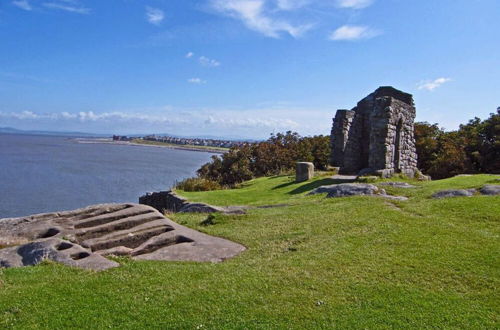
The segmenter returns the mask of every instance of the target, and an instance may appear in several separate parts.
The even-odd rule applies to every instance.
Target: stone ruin
[[[417,156],[415,147],[414,128],[414,122],[416,111],[412,95],[398,90],[392,87],[381,87],[363,99],[352,110],[338,110],[333,121],[331,136],[331,144],[332,150],[330,158],[330,165],[339,168],[339,174],[355,174],[360,175],[373,174],[385,177],[390,177],[396,173],[401,173],[413,178],[417,171]]]

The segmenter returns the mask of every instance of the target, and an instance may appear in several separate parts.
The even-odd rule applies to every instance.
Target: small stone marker
[[[309,162],[297,162],[296,167],[296,182],[300,182],[307,181],[313,178],[314,174],[314,167],[313,163]]]

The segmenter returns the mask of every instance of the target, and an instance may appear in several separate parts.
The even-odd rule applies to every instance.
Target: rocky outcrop
[[[42,214],[19,218],[0,219],[0,248],[0,267],[17,267],[37,264],[47,259],[72,266],[95,270],[102,270],[119,266],[119,264],[104,257],[110,255],[124,255],[139,260],[166,260],[212,262],[219,262],[237,255],[245,249],[242,245],[220,238],[210,236],[180,225],[166,218],[152,207],[135,204],[102,204],[72,211]]]
[[[380,194],[386,192],[371,184],[355,183],[346,183],[344,184],[338,184],[323,186],[317,188],[313,190],[310,194],[327,193],[327,197],[343,197],[348,196],[367,195],[371,195]]]
[[[475,189],[466,189],[468,190],[462,189],[451,189],[447,190],[444,190],[437,192],[432,195],[433,198],[442,199],[440,198],[460,197],[472,197],[476,191]]]
[[[140,197],[139,198],[139,204],[142,204],[150,206],[163,213],[168,212],[175,213],[180,211],[185,205],[189,203],[188,200],[178,195],[172,191],[162,191],[158,192],[150,192]]]
[[[484,195],[500,195],[500,185],[485,185],[480,189],[480,193]]]
[[[309,195],[317,194],[326,193],[328,198],[337,197],[364,196],[371,196],[382,197],[394,200],[407,200],[408,198],[401,196],[395,196],[387,195],[384,189],[381,189],[376,186],[371,184],[359,183],[344,183],[340,184],[337,184],[322,186],[315,189],[310,192]]]
[[[174,191],[162,191],[160,192],[151,192],[144,195],[139,198],[139,204],[148,205],[163,213],[167,212],[172,213],[213,213],[218,212],[228,214],[244,214],[246,209],[245,207],[232,206],[228,207],[220,207],[207,204],[190,202],[185,198],[176,194]]]

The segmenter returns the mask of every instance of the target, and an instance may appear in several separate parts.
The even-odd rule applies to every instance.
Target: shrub
[[[194,178],[188,178],[183,180],[175,185],[175,188],[182,190],[191,192],[198,191],[204,191],[217,190],[222,188],[218,182],[211,180],[203,178],[196,177]]]
[[[296,133],[289,131],[285,133],[272,134],[270,138],[266,141],[255,144],[249,144],[239,147],[235,147],[221,157],[217,156],[212,156],[212,161],[203,165],[197,172],[199,177],[218,182],[222,186],[233,187],[240,183],[256,177],[274,175],[279,175],[285,173],[290,173],[294,171],[296,162],[303,161],[313,162],[317,170],[326,170],[328,166],[328,161],[330,150],[329,136],[302,137]]]
[[[439,128],[437,124],[432,125],[426,122],[415,124],[415,131],[416,147],[418,158],[418,167],[425,173],[430,175],[434,178],[439,179],[445,178],[464,173],[500,173],[500,112],[495,114],[493,112],[488,119],[482,121],[477,117],[465,124],[460,126],[458,130],[447,132]]]

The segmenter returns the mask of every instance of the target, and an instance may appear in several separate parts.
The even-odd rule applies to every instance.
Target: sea
[[[210,159],[213,154],[206,152],[180,150],[162,147],[142,146],[107,143],[85,143],[73,137],[46,136],[11,134],[0,134],[0,218],[15,217],[41,213],[75,209],[94,204],[107,203],[138,202],[138,198],[146,192],[167,190],[180,180],[195,175],[196,170]]]

